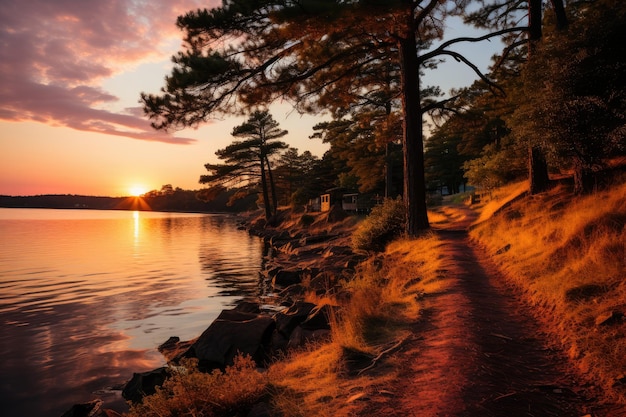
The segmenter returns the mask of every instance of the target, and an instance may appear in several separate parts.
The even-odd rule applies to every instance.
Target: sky
[[[181,49],[183,35],[175,25],[176,18],[187,11],[220,5],[219,0],[1,0],[0,5],[0,195],[74,194],[112,196],[125,196],[160,188],[166,184],[187,189],[199,189],[198,178],[205,173],[204,164],[219,162],[214,152],[232,142],[231,130],[246,119],[233,117],[212,121],[196,129],[189,128],[169,134],[152,129],[139,102],[141,92],[158,93],[172,67],[170,57]],[[308,138],[321,117],[299,115],[286,104],[279,103],[270,109],[275,120],[290,133],[283,139],[291,146],[321,157],[327,148],[321,141]],[[476,77],[471,70],[450,62],[427,75],[426,83],[442,86],[444,90],[471,84]],[[496,48],[493,42],[463,46],[462,52],[471,54],[479,67],[485,69]],[[447,24],[449,37],[467,33],[458,21]]]

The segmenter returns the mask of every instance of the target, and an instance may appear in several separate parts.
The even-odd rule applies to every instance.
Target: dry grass
[[[401,240],[391,243],[384,254],[371,259],[363,264],[356,278],[344,284],[349,294],[348,301],[343,301],[340,314],[333,317],[332,339],[329,343],[315,346],[289,356],[273,365],[269,373],[274,405],[280,414],[286,417],[311,416],[357,416],[360,405],[359,400],[375,392],[394,389],[395,368],[384,366],[385,355],[400,345],[409,332],[409,326],[418,319],[420,311],[420,297],[426,290],[433,291],[438,287],[438,274],[441,258],[437,238],[433,235],[414,240]]]
[[[477,226],[471,236],[486,247],[499,265],[516,284],[525,291],[529,299],[545,317],[552,317],[555,329],[571,356],[593,379],[601,381],[605,389],[616,397],[626,400],[624,385],[616,382],[626,374],[626,325],[622,319],[611,325],[598,325],[600,320],[613,312],[626,313],[626,283],[625,279],[626,249],[626,183],[613,186],[610,190],[575,199],[563,185],[545,194],[523,198],[496,212],[490,220]]]
[[[157,387],[157,392],[151,396],[145,397],[142,403],[132,406],[127,417],[159,417],[192,416],[215,417],[232,415],[236,412],[246,411],[264,395],[267,381],[264,375],[257,371],[253,360],[249,357],[237,356],[233,366],[227,367],[225,373],[217,370],[210,374],[199,372],[194,361],[189,360],[180,367],[171,369],[171,375],[161,387]]]

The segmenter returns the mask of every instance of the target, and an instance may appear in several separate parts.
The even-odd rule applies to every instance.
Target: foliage
[[[274,172],[277,197],[280,204],[284,205],[301,206],[305,204],[308,199],[319,194],[315,192],[315,179],[314,172],[320,160],[308,151],[299,154],[297,148],[288,148],[276,161]]]
[[[165,382],[162,387],[157,387],[156,393],[143,399],[142,403],[131,406],[128,417],[202,416],[209,417],[230,416],[237,412],[248,410],[264,395],[267,382],[265,377],[257,371],[254,361],[248,356],[235,356],[234,364],[226,368],[225,372],[216,370],[209,374],[198,371],[197,364],[191,360],[184,362],[181,367],[171,368],[171,375]]]
[[[315,133],[310,137],[322,139],[324,143],[330,143],[330,150],[348,169],[346,173],[355,178],[358,185],[358,190],[363,193],[373,192],[390,194],[393,190],[385,190],[386,184],[392,183],[393,167],[401,167],[401,155],[398,144],[401,139],[401,124],[398,114],[387,114],[383,111],[361,111],[348,118],[336,119],[330,122],[323,122],[314,127]]]
[[[371,251],[384,251],[387,244],[402,234],[404,230],[406,219],[403,201],[399,198],[395,199],[386,199],[383,204],[373,208],[370,214],[359,226],[354,232],[352,236],[352,245],[355,249]]]
[[[236,196],[246,197],[260,185],[262,192],[262,202],[268,219],[277,210],[277,200],[276,189],[271,170],[270,157],[282,149],[288,148],[286,144],[278,139],[284,136],[289,132],[278,128],[278,124],[267,111],[255,111],[242,125],[236,126],[231,134],[234,137],[239,137],[245,140],[234,142],[223,149],[216,151],[218,158],[227,162],[223,164],[206,164],[205,168],[209,171],[209,175],[200,176],[200,183],[210,185],[209,190],[203,194],[205,198],[217,195],[220,190],[232,188],[234,184],[248,183],[239,187],[240,191]]]
[[[439,130],[429,138],[426,145],[425,156],[426,168],[426,178],[429,190],[439,189],[445,185],[451,194],[458,193],[461,185],[464,183],[462,165],[464,158],[459,154],[458,147],[462,139],[460,136],[454,135],[447,136],[442,130]]]
[[[512,136],[507,136],[498,143],[489,144],[485,146],[480,157],[471,160],[464,163],[465,176],[472,185],[488,190],[507,184],[513,181],[518,180],[525,175],[527,170],[524,156],[528,152],[525,148],[515,141]]]
[[[626,151],[626,116],[626,65],[623,58],[626,54],[626,49],[622,41],[626,34],[623,23],[626,18],[626,8],[623,2],[608,0],[597,0],[592,2],[573,2],[567,6],[574,17],[568,29],[564,31],[547,31],[541,44],[537,46],[534,56],[522,73],[523,93],[517,96],[518,107],[510,119],[511,126],[519,137],[534,146],[540,146],[548,153],[551,163],[562,170],[573,169],[576,180],[575,193],[590,191],[594,187],[593,174],[607,158]]]

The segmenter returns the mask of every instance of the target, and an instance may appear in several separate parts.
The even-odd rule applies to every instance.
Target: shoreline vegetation
[[[243,226],[265,239],[270,248],[263,279],[276,295],[257,304],[246,301],[233,310],[224,312],[196,341],[169,340],[159,348],[172,364],[155,379],[145,374],[127,417],[188,415],[256,417],[261,416],[333,416],[392,415],[399,410],[432,410],[425,404],[410,403],[415,390],[423,390],[432,398],[452,387],[466,391],[461,379],[444,381],[449,387],[432,380],[424,387],[407,382],[408,369],[425,360],[423,375],[439,372],[436,361],[430,363],[424,340],[429,326],[434,324],[440,295],[453,293],[450,281],[459,262],[472,250],[482,265],[493,265],[494,271],[468,267],[471,274],[481,274],[509,289],[521,307],[508,313],[513,316],[525,314],[540,328],[538,334],[523,338],[545,340],[544,350],[564,359],[567,369],[560,381],[569,380],[569,386],[552,386],[539,402],[536,392],[501,392],[490,400],[469,397],[478,404],[461,404],[467,410],[490,406],[508,400],[537,402],[545,407],[564,407],[570,414],[536,414],[605,416],[626,415],[626,284],[624,277],[626,258],[626,183],[622,174],[610,188],[585,197],[572,197],[570,183],[558,181],[548,193],[530,197],[525,181],[482,194],[480,203],[469,205],[452,196],[429,212],[432,230],[415,239],[395,238],[379,251],[355,250],[355,236],[377,226],[361,217],[349,216],[339,210],[314,214],[281,210],[270,224],[254,213],[240,214]],[[64,416],[119,416],[97,400],[69,410]],[[253,336],[238,340],[231,338],[239,325],[257,321]],[[514,342],[516,335],[490,331],[494,339],[505,344]],[[470,344],[471,329],[465,329],[470,336],[453,343],[466,343],[467,358],[457,357],[461,362],[472,359]],[[215,342],[221,324],[227,330],[229,346]],[[214,359],[219,352],[224,361]]]

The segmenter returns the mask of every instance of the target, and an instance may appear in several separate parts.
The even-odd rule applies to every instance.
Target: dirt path
[[[362,415],[431,417],[478,416],[516,417],[520,416],[599,417],[626,416],[626,409],[597,404],[592,389],[583,385],[576,376],[562,352],[547,343],[548,335],[543,333],[528,306],[521,302],[511,289],[506,287],[496,268],[478,247],[470,241],[464,229],[471,219],[467,218],[449,228],[436,230],[443,240],[447,262],[441,273],[445,284],[440,292],[426,295],[423,317],[414,329],[413,337],[397,355],[401,372],[398,385],[393,389],[393,395],[373,397]]]

